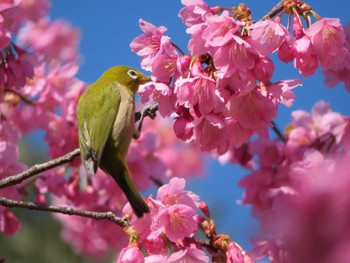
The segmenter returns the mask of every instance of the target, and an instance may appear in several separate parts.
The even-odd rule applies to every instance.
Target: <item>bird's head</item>
[[[126,87],[135,94],[136,94],[137,91],[140,84],[143,84],[150,81],[151,79],[139,71],[130,67],[126,66],[114,66],[107,70],[101,77],[110,81],[115,81],[125,86]]]

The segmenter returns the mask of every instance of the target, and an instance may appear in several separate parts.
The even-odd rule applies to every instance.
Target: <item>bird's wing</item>
[[[82,158],[89,175],[95,174],[99,165],[102,153],[105,145],[110,134],[118,112],[121,100],[120,94],[121,84],[115,83],[110,83],[106,85],[101,85],[101,83],[93,83],[82,96],[86,97],[79,101],[77,109],[78,120],[79,140]]]

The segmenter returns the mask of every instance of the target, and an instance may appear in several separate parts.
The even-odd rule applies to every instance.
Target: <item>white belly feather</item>
[[[111,136],[112,136],[115,143],[115,147],[119,149],[119,152],[124,159],[126,157],[128,150],[133,134],[135,130],[135,113],[134,96],[131,91],[130,91],[125,88],[121,88],[120,91],[121,100],[118,112],[114,123],[112,132]]]

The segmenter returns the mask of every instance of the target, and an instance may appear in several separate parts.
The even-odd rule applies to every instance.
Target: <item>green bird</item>
[[[150,81],[150,78],[145,76],[141,72],[126,66],[116,66],[109,69],[94,83],[87,88],[80,98],[77,107],[78,130],[80,150],[83,163],[89,175],[94,175],[99,167],[106,173],[113,177],[126,196],[137,217],[142,217],[144,213],[149,212],[149,208],[135,187],[129,175],[126,158],[131,139],[139,137],[139,133],[135,128],[135,107],[134,98],[140,84]]]

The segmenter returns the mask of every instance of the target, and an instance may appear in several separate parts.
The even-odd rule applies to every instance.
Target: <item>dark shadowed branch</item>
[[[40,205],[32,202],[22,201],[13,200],[2,197],[0,197],[0,205],[11,208],[17,207],[18,208],[25,208],[25,209],[41,211],[57,213],[69,215],[73,215],[100,220],[108,220],[113,222],[117,224],[123,228],[129,226],[129,223],[125,219],[117,217],[116,215],[111,212],[96,212],[84,210],[76,209],[69,207],[62,207],[51,205]]]

